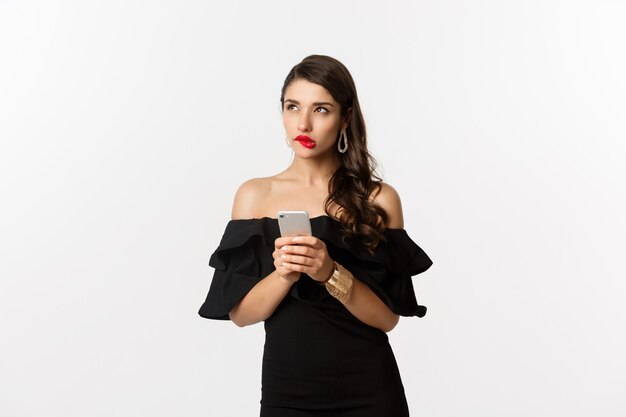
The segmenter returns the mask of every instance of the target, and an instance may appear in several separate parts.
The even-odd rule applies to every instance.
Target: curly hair
[[[303,79],[325,88],[341,106],[341,119],[345,120],[348,110],[351,109],[351,115],[346,131],[349,142],[349,148],[344,154],[336,151],[339,157],[340,165],[334,172],[329,182],[329,194],[324,203],[324,210],[331,217],[335,217],[328,212],[333,203],[339,206],[338,213],[342,237],[346,239],[354,238],[362,244],[371,252],[385,239],[384,231],[388,223],[388,216],[384,209],[370,198],[373,192],[382,188],[382,179],[376,172],[376,162],[367,147],[365,123],[360,107],[354,81],[347,68],[339,61],[331,57],[323,55],[310,55],[294,66],[285,79],[280,95],[281,109],[284,109],[284,95],[287,88],[293,81]],[[341,132],[337,131],[337,141]]]

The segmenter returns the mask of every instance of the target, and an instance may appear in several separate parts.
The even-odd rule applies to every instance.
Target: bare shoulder
[[[390,228],[404,228],[404,223],[402,207],[400,196],[396,189],[389,184],[381,181],[381,188],[377,193],[372,196],[374,200],[380,207],[384,209],[388,216],[389,220],[387,227]]]
[[[231,215],[232,220],[241,219],[258,218],[258,207],[266,194],[269,186],[269,178],[252,178],[242,183],[238,188],[235,194]]]

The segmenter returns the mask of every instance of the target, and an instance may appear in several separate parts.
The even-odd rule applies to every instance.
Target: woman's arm
[[[399,321],[400,316],[390,310],[387,306],[370,288],[356,277],[353,283],[351,298],[349,302],[344,304],[349,311],[358,318],[366,323],[377,323],[373,326],[387,332],[391,331],[396,326]],[[382,186],[378,193],[373,198],[378,205],[385,210],[388,216],[387,228],[403,228],[404,224],[402,207],[400,197],[398,193],[393,187],[386,183],[381,183]]]
[[[357,318],[366,324],[386,332],[391,331],[399,321],[399,315],[391,311],[387,305],[373,292],[369,286],[361,281],[355,276],[353,281],[351,299],[343,305]],[[287,268],[294,271],[305,272],[314,279],[320,281],[325,281],[333,270],[333,262],[325,248],[324,242],[315,238],[301,237],[295,240],[296,246],[287,249],[289,256],[287,260],[295,263],[288,263]],[[392,228],[404,228],[401,200],[396,190],[385,182],[377,195],[372,198],[384,209],[388,215],[389,221],[387,227]],[[303,246],[297,247],[299,242],[309,244],[309,249]]]
[[[399,321],[399,315],[392,312],[370,288],[355,276],[353,281],[351,298],[344,305],[353,315],[363,322],[373,327],[375,327],[385,332],[389,332],[396,326]]]
[[[232,310],[229,314],[231,321],[240,327],[251,325],[260,322],[269,318],[289,291],[294,282],[299,281],[300,273],[289,271],[279,266],[274,271],[258,282]],[[231,215],[231,219],[245,219],[257,217],[256,208],[265,191],[265,185],[261,179],[252,179],[243,183],[236,192]],[[285,238],[278,238],[275,243],[275,250],[273,254],[275,266],[280,258],[281,253],[278,248],[286,243]]]
[[[326,281],[334,269],[334,264],[328,253],[324,242],[316,237],[308,236],[300,236],[292,239],[293,244],[283,249],[287,255],[285,265],[288,270],[307,273],[313,279],[321,282]],[[399,321],[399,315],[393,313],[369,287],[355,276],[353,282],[350,300],[343,305],[357,318],[366,324],[386,332],[391,331]]]
[[[289,247],[292,238],[277,238],[275,244],[275,250],[273,254],[276,270],[257,283],[229,314],[232,321],[241,327],[257,323],[270,317],[289,291],[291,286],[300,278],[300,273],[304,272],[318,281],[325,281],[333,270],[333,261],[328,254],[323,241],[313,237],[301,237],[293,242],[293,246]],[[399,321],[399,315],[392,312],[384,302],[365,284],[354,276],[351,299],[344,305],[354,316],[366,324],[386,332],[392,331]],[[263,191],[259,183],[253,179],[243,184],[236,193],[232,214],[232,219],[257,217],[256,209],[259,195]],[[390,186],[384,183],[382,188],[374,199],[387,213],[389,217],[388,228],[404,228],[401,204],[398,193]],[[306,243],[310,238],[315,240],[316,244]],[[311,246],[298,245],[302,243]],[[280,256],[287,255],[286,259]]]
[[[229,314],[230,319],[238,326],[242,327],[254,324],[269,318],[289,291],[293,283],[279,275],[275,270],[255,285],[246,295],[233,309]]]

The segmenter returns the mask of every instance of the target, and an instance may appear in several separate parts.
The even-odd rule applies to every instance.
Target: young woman
[[[352,77],[343,64],[329,56],[311,55],[292,68],[283,85],[280,100],[288,145],[293,149],[293,161],[287,169],[271,177],[251,179],[243,183],[236,192],[232,213],[221,241],[208,263],[216,269],[207,297],[199,312],[202,317],[213,319],[229,319],[241,327],[264,321],[266,334],[262,371],[261,417],[331,416],[336,417],[403,417],[409,415],[406,397],[396,361],[386,334],[396,326],[400,316],[424,316],[427,308],[417,303],[411,277],[428,269],[433,262],[404,230],[401,202],[397,191],[375,174],[375,161],[368,152],[365,126]],[[306,210],[311,218],[312,236],[280,237],[276,215],[279,210]]]

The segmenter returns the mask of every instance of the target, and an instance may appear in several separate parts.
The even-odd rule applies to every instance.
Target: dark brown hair
[[[345,153],[338,153],[340,164],[331,177],[329,184],[329,194],[324,203],[324,210],[329,216],[334,217],[328,210],[333,203],[339,206],[338,215],[344,239],[355,238],[365,246],[371,253],[381,241],[385,239],[383,232],[388,223],[387,213],[369,197],[373,192],[382,188],[382,180],[375,171],[376,161],[367,149],[365,122],[361,111],[354,81],[346,67],[336,59],[323,55],[310,55],[293,67],[285,79],[280,95],[281,111],[284,111],[284,94],[290,83],[301,78],[325,88],[341,106],[341,121],[345,120],[348,109],[351,109],[351,116],[346,130],[349,146]],[[337,141],[341,134],[337,131]]]

